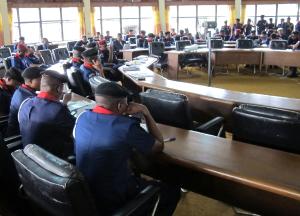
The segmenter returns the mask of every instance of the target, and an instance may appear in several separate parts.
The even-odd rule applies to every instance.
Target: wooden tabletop
[[[259,94],[234,91],[219,88],[211,87],[207,87],[207,86],[188,83],[166,79],[160,79],[158,74],[156,74],[154,79],[142,81],[139,84],[149,88],[165,89],[168,90],[192,94],[200,96],[209,97],[220,100],[228,101],[240,104],[246,103],[247,104],[252,104],[272,107],[291,110],[300,111],[300,99],[291,98],[275,96]]]
[[[162,158],[169,160],[184,167],[206,173],[250,186],[291,198],[300,201],[300,155],[285,152],[230,140],[200,133],[163,125],[158,125],[164,137],[176,137],[176,141],[165,143],[165,148],[163,152]]]

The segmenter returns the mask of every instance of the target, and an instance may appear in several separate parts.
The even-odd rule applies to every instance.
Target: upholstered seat
[[[285,110],[268,107],[244,104],[237,107],[233,109],[233,137],[235,140],[239,140],[250,143],[296,153],[300,153],[300,138],[299,134],[300,128],[300,113],[292,111]]]

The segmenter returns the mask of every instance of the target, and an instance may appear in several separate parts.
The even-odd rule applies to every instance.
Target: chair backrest
[[[58,48],[58,44],[49,44],[48,47],[49,50],[52,50]]]
[[[40,51],[42,59],[44,63],[44,64],[49,65],[53,65],[54,63],[53,57],[51,52],[48,48],[48,50],[42,50]]]
[[[0,59],[3,59],[11,56],[11,52],[10,48],[6,47],[2,48],[0,48]]]
[[[259,106],[253,105],[241,105],[233,109],[233,137],[234,139],[250,143],[287,151],[296,153],[300,153],[300,138],[299,134],[300,128],[300,113],[298,112],[284,110],[268,107]]]
[[[97,215],[95,206],[92,199],[87,185],[79,171],[71,164],[53,155],[36,145],[30,144],[25,147],[24,150],[18,150],[12,153],[12,156],[25,193],[29,198],[32,201],[46,213],[59,216],[70,216]],[[41,216],[44,213],[40,213]]]
[[[75,45],[77,42],[78,41],[69,41],[71,42],[67,42],[67,47],[68,51],[73,51],[73,49]]]
[[[148,44],[146,39],[144,38],[137,38],[136,40],[136,44],[138,48],[146,48],[147,45],[145,44]]]
[[[254,47],[254,43],[253,40],[247,39],[238,39],[236,42],[236,47],[242,49],[252,49]]]
[[[67,49],[68,48],[57,48],[52,50],[54,57],[55,61],[58,62],[61,60],[65,60],[69,58],[69,53]]]
[[[70,87],[74,93],[78,94],[85,97],[86,96],[90,96],[92,93],[91,87],[88,85],[86,83],[83,79],[82,75],[79,69],[74,68],[76,67],[72,67],[68,69],[67,70],[67,76]]]
[[[3,63],[6,71],[10,69],[12,66],[12,61],[14,57],[15,56],[13,56],[3,59]]]
[[[145,92],[140,93],[140,97],[141,103],[145,105],[149,110],[153,117],[157,122],[169,125],[186,129],[192,129],[192,122],[189,108],[188,104],[188,100],[186,96],[181,94],[158,90],[150,89]]]
[[[95,93],[95,90],[97,87],[99,85],[106,82],[110,82],[110,81],[100,76],[94,76],[90,78],[89,81],[91,88],[92,92]]]
[[[9,48],[11,52],[14,52],[14,44],[7,44],[9,45],[4,45],[4,47]]]
[[[37,44],[35,47],[36,50],[43,50],[44,48],[42,44]]]
[[[191,45],[191,41],[189,40],[184,40],[182,41],[176,41],[175,43],[176,49],[177,51],[181,51],[185,49],[184,48],[187,46],[190,46]]]
[[[273,49],[284,50],[288,48],[288,41],[286,40],[271,40],[270,44],[270,48]]]
[[[1,116],[0,123],[0,133],[5,134],[6,132],[6,131],[8,124],[8,116]]]
[[[151,44],[150,42],[149,51],[149,55],[154,55],[162,57],[160,56],[162,56],[164,52],[165,46],[163,42],[152,42]]]

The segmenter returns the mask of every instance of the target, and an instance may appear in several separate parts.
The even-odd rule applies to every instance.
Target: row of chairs
[[[245,104],[234,108],[232,112],[233,124],[233,139],[236,140],[290,152],[300,154],[300,137],[298,133],[300,130],[300,113],[292,111],[254,105]],[[223,119],[222,117],[217,117],[208,122],[201,124],[193,122],[190,112],[187,97],[181,94],[157,90],[150,89],[140,94],[141,102],[146,105],[156,121],[160,123],[191,130],[194,130],[218,136],[224,136]]]

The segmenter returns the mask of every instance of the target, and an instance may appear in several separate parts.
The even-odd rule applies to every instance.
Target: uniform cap
[[[28,68],[27,68],[23,71],[22,76],[23,78],[28,79],[35,79],[41,77],[41,74],[44,70],[45,72],[45,70],[39,67],[30,67]]]

